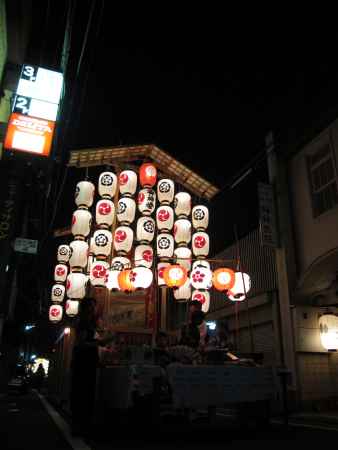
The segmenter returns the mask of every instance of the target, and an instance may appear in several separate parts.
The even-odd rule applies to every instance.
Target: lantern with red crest
[[[198,258],[203,258],[208,256],[209,252],[209,237],[207,233],[203,232],[197,232],[193,234],[192,239],[192,246],[193,254]]]
[[[112,233],[109,231],[104,229],[100,229],[95,231],[91,240],[91,244],[90,251],[97,257],[101,258],[109,256],[111,252],[112,240]]]
[[[149,216],[150,215],[154,212],[156,203],[156,195],[154,189],[144,188],[139,191],[138,196],[138,208],[141,213],[141,214]]]
[[[156,184],[157,178],[157,170],[155,166],[151,163],[145,163],[140,166],[139,173],[140,183],[142,187],[147,187],[151,188],[152,187]]]
[[[206,268],[202,266],[197,266],[191,271],[190,278],[190,282],[192,286],[196,289],[209,289],[212,285],[212,274],[211,270]]]
[[[86,293],[86,289],[88,278],[86,274],[74,272],[70,273],[67,277],[66,289],[68,298],[73,299],[80,300],[84,298]]]
[[[61,282],[61,283],[65,282],[68,274],[68,266],[64,264],[57,264],[54,271],[54,280],[57,282]]]
[[[95,188],[94,184],[88,181],[82,181],[78,183],[77,182],[75,193],[75,202],[78,207],[82,207],[87,209],[92,206],[94,198]]]
[[[129,170],[125,170],[120,173],[119,178],[119,188],[121,195],[126,196],[132,196],[135,194],[137,186],[137,174],[133,171]]]
[[[114,220],[115,212],[115,208],[114,204],[111,200],[107,199],[102,199],[97,202],[96,207],[96,222],[100,227],[101,228],[107,228],[111,226],[112,226]]]
[[[185,268],[177,264],[175,265],[170,265],[166,267],[163,273],[164,280],[167,286],[171,288],[178,288],[184,285],[187,279],[187,272]]]
[[[141,266],[149,268],[151,268],[153,261],[153,250],[151,246],[149,245],[141,245],[143,244],[136,246],[134,256],[135,265],[136,267]]]
[[[83,239],[87,237],[89,235],[91,227],[92,217],[91,213],[88,210],[84,209],[78,209],[73,213],[71,231],[74,236],[75,239],[83,238]]]
[[[234,286],[235,282],[235,273],[233,270],[226,268],[219,268],[213,272],[212,283],[213,281],[213,286],[219,291],[226,291],[230,289]]]
[[[202,310],[205,314],[206,313],[209,311],[210,303],[210,294],[208,291],[204,290],[194,290],[192,294],[191,299],[192,301],[196,300],[200,302],[202,306]]]
[[[171,264],[167,262],[159,262],[157,266],[157,285],[160,287],[165,287],[166,285],[163,275],[164,274],[164,270]]]
[[[117,228],[116,229],[114,235],[114,248],[120,255],[129,253],[132,247],[133,241],[133,230],[130,228],[126,226],[121,226]]]
[[[112,172],[107,172],[107,171],[100,174],[98,182],[98,191],[100,196],[105,199],[110,199],[114,198],[116,192],[117,184],[117,176]]]
[[[87,265],[88,259],[88,255],[89,247],[86,241],[76,240],[70,243],[71,252],[71,256],[69,260],[69,265],[72,271],[73,270],[84,269]]]
[[[65,294],[65,286],[61,284],[54,284],[51,291],[51,301],[54,302],[60,303],[63,301]]]
[[[140,217],[137,222],[137,230],[136,230],[138,242],[143,243],[150,243],[153,241],[155,233],[155,220],[150,217]]]
[[[173,181],[169,179],[160,179],[157,185],[157,193],[158,199],[161,205],[168,205],[172,202],[174,198],[175,186]]]
[[[191,209],[191,197],[189,193],[185,192],[180,192],[175,195],[174,206],[175,213],[178,217],[179,218],[186,218],[190,215]]]
[[[135,200],[129,197],[123,197],[118,200],[117,214],[117,218],[120,224],[125,225],[129,225],[133,222],[135,218],[136,206]]]
[[[134,287],[136,290],[145,289],[149,288],[152,283],[153,279],[153,275],[152,271],[148,268],[139,266],[140,267],[137,267],[133,268],[130,274],[130,278]]]
[[[131,269],[126,269],[119,273],[118,278],[119,287],[121,291],[126,292],[132,292],[136,289],[133,284],[133,280],[132,271]]]
[[[209,221],[209,211],[207,207],[202,205],[198,205],[193,207],[192,212],[192,221],[194,229],[198,231],[203,231],[207,229]]]
[[[51,305],[49,309],[49,318],[50,322],[56,323],[61,321],[62,319],[63,314],[63,310],[61,305]]]
[[[90,281],[92,285],[92,286],[99,287],[105,287],[106,283],[108,279],[109,264],[105,261],[97,261],[92,265],[90,275]]]
[[[173,228],[174,220],[174,212],[172,208],[169,206],[165,205],[158,208],[157,207],[156,217],[156,221],[158,230],[162,231],[166,231],[168,232]]]
[[[78,314],[79,306],[79,301],[75,300],[67,300],[65,307],[65,311],[68,316],[70,317],[74,317]]]

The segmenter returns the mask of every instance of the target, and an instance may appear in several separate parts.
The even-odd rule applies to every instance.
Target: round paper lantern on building
[[[135,265],[136,267],[141,266],[149,268],[151,268],[153,261],[153,250],[151,246],[149,245],[137,245],[135,249],[134,257]]]
[[[157,236],[157,256],[160,258],[170,258],[173,256],[174,248],[174,240],[173,236],[167,233],[162,233]]]
[[[209,252],[209,237],[207,233],[203,232],[197,232],[193,234],[192,239],[192,246],[193,254],[197,257],[204,257],[208,256]]]
[[[66,279],[68,274],[68,266],[64,264],[57,264],[54,271],[54,280],[57,282],[65,282]]]
[[[133,241],[133,234],[134,236],[133,230],[129,227],[125,226],[121,226],[117,228],[116,228],[114,236],[114,249],[121,254],[125,254],[129,253],[132,247]]]
[[[129,225],[133,222],[135,218],[136,206],[135,200],[131,198],[127,197],[123,197],[119,199],[117,209],[117,218],[120,223],[124,225]]]
[[[233,270],[226,268],[219,268],[213,272],[213,279],[212,277],[213,286],[219,291],[226,291],[230,289],[234,286],[235,282],[235,273]]]
[[[107,199],[111,199],[115,196],[117,185],[117,176],[112,172],[107,172],[107,171],[100,174],[98,182],[98,191],[100,196]]]
[[[145,188],[146,189],[141,189],[138,194],[138,208],[142,215],[150,215],[154,212],[156,204],[156,195],[154,190],[153,189]]]
[[[192,212],[192,219],[193,227],[198,231],[203,231],[207,229],[209,222],[209,211],[207,207],[202,205],[198,205],[193,207]]]
[[[132,269],[126,269],[119,273],[118,278],[119,287],[121,291],[126,292],[131,292],[135,291],[135,288],[133,284]]]
[[[113,291],[117,291],[120,289],[118,281],[118,278],[120,271],[114,270],[109,270],[106,285],[107,289]]]
[[[86,289],[88,278],[86,274],[74,272],[70,273],[67,277],[66,287],[67,297],[71,299],[80,300],[84,298],[86,293]]]
[[[164,205],[165,206],[161,206],[157,209],[156,216],[156,221],[158,230],[162,231],[166,231],[168,232],[173,228],[174,220],[174,212],[172,208],[170,206]]]
[[[76,239],[81,238],[85,238],[89,235],[91,227],[92,220],[92,216],[90,212],[88,210],[84,209],[78,209],[73,213],[71,231],[75,238]]]
[[[54,284],[51,291],[51,298],[52,302],[55,302],[60,303],[63,301],[65,294],[65,286],[61,284]]]
[[[153,275],[152,271],[148,268],[139,266],[132,269],[130,276],[133,285],[136,290],[145,289],[149,288],[152,283],[153,279]]]
[[[180,287],[178,288],[173,291],[174,295],[174,298],[179,301],[187,301],[190,299],[191,295],[191,291],[190,280],[187,278],[186,282]]]
[[[173,181],[169,179],[160,179],[157,185],[157,193],[159,202],[163,205],[167,204],[167,205],[171,203],[173,201],[174,197],[175,186]]]
[[[203,267],[210,270],[210,263],[206,260],[196,260],[198,261],[194,261],[192,265],[192,269],[195,269],[197,267]]]
[[[155,233],[155,220],[149,217],[142,217],[138,219],[137,224],[137,240],[141,243],[149,243],[153,241]]]
[[[97,261],[92,265],[90,275],[90,281],[92,285],[92,286],[99,287],[105,287],[106,283],[108,279],[109,264],[105,261]]]
[[[62,319],[63,314],[63,310],[61,305],[51,305],[49,309],[49,318],[50,322],[56,323],[61,321]]]
[[[232,301],[243,301],[246,297],[247,294],[250,290],[251,286],[251,282],[250,277],[248,274],[241,272],[235,272],[235,282],[233,286],[227,293],[228,298]]]
[[[131,265],[130,261],[128,258],[119,256],[120,257],[114,257],[112,261],[111,268],[108,273],[108,279],[106,283],[106,286],[109,290],[116,291],[120,289],[118,278],[120,272],[126,269],[130,269]]]
[[[176,221],[175,220],[174,229],[174,234],[175,242],[179,245],[181,245],[186,246],[191,240],[191,224],[189,220],[185,219],[180,219]]]
[[[191,211],[191,197],[189,193],[185,192],[180,192],[175,195],[174,206],[175,214],[180,218],[185,218],[189,216]]]
[[[68,262],[71,255],[71,250],[69,246],[64,244],[58,247],[57,254],[57,261],[61,263],[66,263]]]
[[[159,262],[157,266],[157,283],[159,287],[165,287],[166,285],[163,275],[164,271],[170,264],[171,263],[165,262]]]
[[[320,333],[321,343],[324,348],[329,351],[338,351],[338,318],[335,314],[331,313],[326,313],[321,315],[319,319],[319,329]]]
[[[119,188],[121,195],[126,196],[132,196],[135,194],[137,186],[137,174],[133,171],[129,170],[125,170],[120,173],[119,178]]]
[[[91,240],[91,245],[90,250],[95,256],[96,257],[105,257],[110,256],[111,252],[112,238],[112,233],[109,231],[104,229],[100,229],[95,231]]]
[[[115,212],[115,208],[114,204],[111,200],[107,199],[102,199],[97,202],[96,207],[96,223],[101,227],[105,227],[107,228],[112,226],[114,220]]]
[[[77,269],[82,269],[86,267],[86,265],[87,267],[89,246],[88,246],[87,242],[79,240],[75,240],[70,243],[71,252],[71,256],[69,260],[69,265],[72,270]]]
[[[165,269],[163,273],[164,280],[167,286],[171,288],[178,288],[184,285],[187,279],[187,272],[185,268],[177,264],[173,265],[170,265],[166,268]]]
[[[145,163],[140,166],[139,173],[140,183],[142,187],[152,187],[156,184],[157,176],[157,170],[153,163]]]
[[[187,271],[191,271],[191,261],[192,255],[191,250],[187,247],[179,247],[174,250],[174,254],[176,258],[176,263],[184,267]]]
[[[66,316],[67,315],[70,317],[74,317],[78,314],[79,308],[79,301],[75,300],[67,300],[65,307]]]
[[[117,256],[112,259],[111,268],[113,270],[120,271],[131,268],[131,264],[130,259],[122,256]]]
[[[94,198],[95,188],[94,184],[88,181],[81,181],[76,185],[75,196],[75,202],[78,207],[81,207],[88,208],[92,206]]]
[[[211,287],[212,283],[212,274],[211,270],[201,266],[197,266],[191,271],[190,278],[190,282],[194,289],[208,289]]]
[[[200,302],[202,305],[202,310],[205,314],[206,313],[209,311],[210,303],[210,294],[208,291],[194,290],[192,294],[191,299],[192,301],[196,300]]]

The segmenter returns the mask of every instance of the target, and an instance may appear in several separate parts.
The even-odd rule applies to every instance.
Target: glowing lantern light
[[[69,265],[72,270],[75,269],[82,269],[86,267],[87,266],[88,258],[88,253],[89,247],[86,241],[76,240],[70,243],[71,252],[71,256],[69,260]]]
[[[54,323],[60,322],[62,319],[63,314],[63,310],[61,305],[51,305],[49,309],[49,320]]]
[[[57,264],[54,271],[54,280],[57,282],[63,282],[65,281],[68,274],[68,267],[64,264]]]
[[[149,268],[151,268],[153,261],[153,250],[151,246],[149,245],[138,245],[137,247],[136,245],[134,257],[136,267],[141,266]]]
[[[230,300],[233,301],[242,301],[246,298],[246,294],[250,291],[251,285],[251,281],[249,275],[245,273],[240,272],[236,272],[235,275],[235,282],[232,288],[228,291],[227,295]]]
[[[97,202],[96,207],[96,223],[101,227],[109,227],[113,224],[115,213],[115,208],[114,204],[111,200],[107,199],[102,199]]]
[[[139,211],[144,215],[151,215],[153,212],[155,208],[156,202],[156,195],[154,190],[147,188],[146,188],[139,191],[138,198],[137,197]]]
[[[174,221],[174,213],[173,209],[169,206],[164,205],[166,206],[161,206],[157,209],[156,216],[156,220],[157,226],[160,231],[165,231],[169,232],[173,227]]]
[[[129,225],[133,222],[135,218],[136,206],[135,200],[131,198],[126,197],[122,197],[124,198],[119,199],[118,203],[117,212],[117,217],[119,222],[124,225]]]
[[[157,193],[159,202],[163,205],[168,204],[169,204],[173,201],[174,197],[174,192],[175,188],[174,183],[172,180],[168,179],[162,179],[158,182],[157,187]]]
[[[71,250],[69,246],[63,244],[58,247],[57,254],[57,261],[61,263],[66,263],[68,262],[71,255]]]
[[[109,264],[105,261],[97,261],[92,265],[90,275],[90,281],[92,285],[92,286],[101,287],[105,287],[108,277]]]
[[[78,209],[73,213],[71,231],[75,238],[76,239],[80,238],[84,238],[88,236],[90,232],[92,220],[92,216],[90,212],[88,210],[82,209]]]
[[[175,199],[174,204],[175,214],[180,218],[185,218],[189,216],[191,211],[191,197],[189,193],[185,192],[180,192],[175,195]]]
[[[188,244],[191,240],[191,224],[189,220],[185,219],[180,219],[176,221],[175,220],[174,228],[174,232],[175,242],[179,245],[184,245]]]
[[[319,319],[319,329],[320,333],[321,343],[324,348],[329,351],[337,351],[338,347],[338,317],[331,313],[326,313],[321,315]]]
[[[164,280],[167,286],[171,288],[178,288],[184,285],[187,279],[187,272],[185,268],[177,264],[178,265],[170,265],[164,270],[163,275]]]
[[[155,222],[152,218],[148,217],[142,217],[138,219],[137,224],[137,240],[141,243],[150,243],[154,239],[155,231]]]
[[[78,207],[83,207],[88,208],[92,206],[94,197],[95,188],[94,184],[88,181],[82,181],[78,183],[77,182],[75,193],[75,202]]]
[[[163,258],[170,258],[173,256],[174,248],[174,239],[172,235],[166,233],[162,233],[157,236],[157,253],[158,257]]]
[[[78,314],[79,306],[79,301],[75,300],[67,300],[66,304],[65,309],[66,314],[70,317],[74,317]]]
[[[104,229],[100,229],[95,231],[91,240],[91,244],[90,251],[97,257],[103,257],[109,256],[111,252],[112,238],[112,233],[109,231]]]
[[[210,303],[210,294],[208,291],[204,291],[196,290],[194,291],[193,291],[191,299],[192,301],[195,300],[199,301],[202,305],[202,310],[205,314],[206,313],[209,311]]]
[[[191,271],[191,258],[192,254],[190,249],[186,247],[179,247],[175,249],[174,254],[176,258],[176,263],[184,267],[187,271]]]
[[[51,291],[51,300],[54,302],[60,303],[63,301],[65,294],[65,286],[60,284],[54,284]]]
[[[140,183],[142,187],[152,187],[155,185],[157,178],[157,170],[155,166],[151,163],[145,163],[140,166],[139,173]]]
[[[197,257],[204,257],[208,256],[209,252],[209,237],[207,233],[203,232],[198,232],[193,234],[192,241],[192,246],[193,254]]]
[[[164,270],[171,264],[167,262],[159,262],[157,266],[157,283],[159,287],[165,287],[166,285],[163,275],[164,274]]]
[[[86,275],[82,273],[78,273],[74,272],[75,273],[70,273],[67,277],[66,290],[68,298],[73,299],[79,300],[84,298],[86,293],[86,288],[88,279],[87,275]]]
[[[98,191],[100,196],[104,198],[111,199],[115,196],[117,185],[117,177],[114,173],[110,172],[104,172],[100,174],[98,182]]]
[[[200,231],[204,231],[208,226],[209,220],[209,212],[208,208],[202,205],[196,205],[192,210],[192,220],[193,226],[196,230]]]
[[[233,270],[226,268],[219,268],[213,272],[213,279],[212,277],[213,286],[219,291],[225,291],[230,289],[230,291],[233,287],[235,283],[235,273]]]
[[[211,287],[212,283],[212,274],[211,270],[206,268],[202,266],[196,266],[192,271],[190,277],[190,282],[192,286],[196,289],[208,289]]]
[[[126,254],[127,253],[131,250],[133,242],[133,230],[130,228],[126,226],[121,226],[117,228],[116,228],[114,236],[114,247],[116,251],[122,254]]]
[[[152,283],[153,279],[153,275],[152,271],[148,268],[144,267],[135,267],[137,268],[133,268],[131,274],[131,278],[134,288],[138,290],[141,289],[147,289]]]
[[[130,269],[126,269],[119,273],[118,278],[118,282],[120,290],[124,292],[131,292],[135,291],[135,288],[133,284],[132,270]]]
[[[119,178],[119,189],[121,194],[125,196],[131,196],[135,194],[137,186],[137,174],[133,171],[129,170],[125,170],[120,173]]]
[[[176,289],[173,291],[174,295],[174,298],[177,300],[186,301],[190,299],[191,295],[191,291],[190,280],[187,278],[186,282],[180,287]]]

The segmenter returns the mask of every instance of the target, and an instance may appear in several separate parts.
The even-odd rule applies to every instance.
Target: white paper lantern
[[[57,261],[61,263],[66,263],[68,262],[71,255],[71,250],[69,246],[64,244],[58,247],[57,254]]]
[[[175,220],[174,229],[174,234],[175,242],[179,245],[188,245],[191,240],[191,224],[189,220],[185,219],[180,219],[176,221]]]
[[[89,247],[86,241],[76,240],[70,243],[71,252],[71,256],[69,260],[69,265],[72,270],[75,269],[82,269],[86,267],[87,266],[88,258],[88,253]]]
[[[192,271],[190,277],[190,282],[194,289],[208,289],[211,287],[212,283],[212,271],[204,267],[202,267],[196,266]]]
[[[68,266],[64,264],[57,264],[54,271],[54,280],[57,282],[65,282],[66,279],[68,274]]]
[[[107,199],[102,199],[97,202],[96,207],[96,223],[101,227],[108,227],[112,226],[114,220],[115,212],[115,208],[114,204],[111,200]]]
[[[129,253],[132,247],[133,241],[133,234],[134,234],[132,229],[126,226],[121,226],[117,228],[116,228],[114,236],[114,249],[122,254],[125,253]]]
[[[235,283],[233,287],[229,290],[227,294],[228,298],[232,301],[243,301],[246,297],[247,293],[250,291],[251,287],[251,280],[249,275],[243,272],[236,272],[235,275]]]
[[[192,265],[192,269],[195,269],[197,267],[203,267],[210,270],[210,263],[208,261],[204,260],[196,260],[198,261],[194,261]]]
[[[86,270],[87,275],[89,275],[91,270],[92,265],[96,260],[93,254],[90,253],[88,257],[88,260]]]
[[[173,290],[174,296],[175,299],[177,300],[186,301],[190,299],[191,295],[191,289],[190,282],[189,278],[188,278],[183,286]]]
[[[151,268],[153,261],[153,250],[151,246],[149,245],[141,245],[143,244],[136,246],[135,251],[134,257],[135,265],[136,267],[141,266],[149,268]]]
[[[137,174],[133,171],[129,170],[125,170],[120,173],[119,178],[119,189],[121,194],[124,195],[131,196],[135,194],[137,186]]]
[[[179,247],[174,250],[174,254],[176,258],[176,263],[184,267],[187,271],[191,271],[191,260],[192,256],[191,251],[189,248],[185,247]]]
[[[202,305],[202,310],[205,314],[206,313],[209,311],[210,303],[210,293],[207,291],[198,290],[194,290],[192,294],[191,299],[192,301],[196,300],[200,302]]]
[[[137,224],[137,240],[141,243],[150,243],[154,239],[155,231],[155,220],[149,217],[142,217],[138,219]]]
[[[87,210],[83,209],[79,209],[73,212],[72,221],[71,231],[75,238],[76,239],[80,237],[84,238],[88,236],[90,232],[92,220],[92,216],[90,212]]]
[[[79,306],[79,301],[75,300],[67,300],[65,307],[65,311],[68,316],[70,317],[74,317],[78,314]]]
[[[171,263],[165,262],[159,262],[157,266],[157,283],[159,287],[165,287],[166,285],[163,275],[164,271],[170,264]]]
[[[165,206],[160,206],[157,210],[156,214],[156,218],[157,228],[161,231],[165,231],[169,232],[173,227],[174,221],[174,212],[172,208],[170,206],[164,205]]]
[[[65,294],[65,286],[61,284],[54,284],[51,291],[51,299],[53,302],[57,302],[60,303],[63,301]]]
[[[86,287],[88,279],[87,275],[86,275],[82,273],[72,272],[74,273],[70,273],[67,277],[66,290],[68,298],[73,299],[79,300],[84,298],[86,293]]]
[[[193,254],[197,257],[204,257],[208,256],[209,252],[209,237],[207,233],[203,232],[197,232],[193,234],[192,239],[192,246]]]
[[[92,206],[94,198],[95,188],[94,184],[88,181],[82,181],[78,183],[77,182],[75,193],[75,202],[78,207],[83,207],[88,208]]]
[[[175,186],[173,181],[169,179],[162,179],[158,182],[157,187],[157,193],[159,202],[164,205],[165,204],[169,204],[173,201],[174,197]]]
[[[111,266],[111,268],[108,273],[108,279],[106,283],[106,287],[110,290],[115,291],[119,290],[118,276],[121,271],[127,269],[131,268],[131,264],[129,259],[125,257],[118,256],[118,257],[113,258]]]
[[[175,195],[174,206],[175,214],[180,218],[185,218],[189,216],[191,211],[191,197],[189,193],[185,192],[180,192]]]
[[[321,315],[319,319],[319,329],[320,333],[321,343],[324,348],[329,351],[337,351],[338,347],[338,317],[331,313],[326,313]]]
[[[173,256],[174,248],[174,240],[173,236],[167,233],[162,233],[157,236],[157,254],[159,258],[170,258]]]
[[[138,208],[140,212],[144,215],[151,215],[153,212],[155,208],[156,204],[156,195],[154,190],[152,189],[146,188],[140,190],[138,196]]]
[[[112,233],[109,231],[104,229],[100,229],[95,231],[91,240],[91,245],[90,250],[95,256],[96,257],[105,257],[110,256],[111,252],[112,240]]]
[[[99,195],[104,198],[111,199],[115,196],[117,185],[117,176],[112,172],[104,172],[100,174],[98,182],[98,187]]]
[[[144,267],[134,267],[130,273],[130,277],[132,284],[137,290],[142,289],[147,289],[152,283],[153,279],[153,275],[152,271],[148,268]]]
[[[63,314],[63,310],[61,305],[51,305],[49,309],[49,320],[54,323],[60,322],[62,319]]]
[[[136,206],[135,200],[131,198],[125,197],[121,197],[118,202],[117,213],[117,217],[119,222],[125,225],[129,225],[133,222],[135,218]]]
[[[192,212],[192,220],[193,226],[196,230],[201,231],[203,231],[207,229],[209,222],[209,211],[207,207],[202,205],[198,205],[193,207]]]
[[[90,281],[92,285],[92,286],[101,287],[105,287],[108,280],[109,264],[105,261],[96,261],[93,264],[91,268],[90,277]]]
[[[120,271],[124,270],[132,268],[131,267],[131,263],[129,259],[125,257],[121,256],[116,256],[118,257],[114,257],[111,264],[111,269],[113,270]]]
[[[110,291],[115,291],[119,290],[118,276],[120,273],[120,271],[116,270],[109,270],[106,285],[107,289],[112,290]]]

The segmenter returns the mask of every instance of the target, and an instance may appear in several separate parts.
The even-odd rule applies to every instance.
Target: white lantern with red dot
[[[156,214],[156,218],[157,228],[161,231],[168,231],[168,232],[173,228],[174,220],[174,213],[173,209],[169,206],[165,205],[164,206],[160,206],[157,210]]]
[[[192,294],[191,299],[192,301],[196,300],[200,302],[202,306],[202,310],[205,314],[206,313],[209,311],[210,303],[210,293],[207,291],[198,290],[194,290]]]
[[[141,245],[136,246],[134,256],[135,265],[136,267],[141,266],[149,268],[151,268],[153,261],[153,250],[151,246],[149,245],[145,245],[141,244]]]
[[[173,181],[169,179],[162,179],[158,182],[157,187],[157,193],[159,202],[163,205],[167,204],[167,205],[171,203],[173,201],[174,197],[175,186]]]
[[[193,234],[192,239],[192,246],[193,254],[197,257],[204,257],[208,256],[209,252],[209,237],[207,233],[203,232],[197,232]]]
[[[174,234],[175,242],[179,245],[188,245],[191,240],[191,224],[189,220],[185,219],[180,219],[176,221],[175,220],[174,229]]]
[[[105,257],[110,256],[111,252],[112,240],[112,233],[109,231],[104,229],[100,229],[95,231],[91,240],[91,245],[90,250],[95,256],[96,257]]]
[[[95,261],[91,268],[90,277],[90,281],[92,285],[92,286],[99,287],[105,287],[108,279],[109,264],[105,261]]]
[[[111,200],[107,199],[102,199],[97,202],[96,207],[96,223],[101,227],[108,227],[112,226],[114,220],[115,212],[115,208],[114,204]]]
[[[68,266],[64,264],[57,264],[54,271],[54,280],[57,282],[65,282],[66,279],[68,274]]]
[[[173,236],[167,233],[162,233],[157,236],[157,256],[160,258],[170,258],[173,256],[174,248],[174,240]]]
[[[186,247],[179,247],[174,250],[174,254],[176,258],[176,263],[184,267],[188,271],[192,270],[191,269],[191,264],[192,254],[190,249]]]
[[[82,181],[78,183],[77,182],[75,193],[75,202],[78,207],[81,207],[88,208],[92,206],[94,198],[95,188],[94,184],[88,181]]]
[[[194,289],[208,289],[211,287],[212,283],[212,274],[211,270],[201,266],[196,266],[192,271],[190,275],[190,282]]]
[[[163,274],[164,274],[164,270],[171,264],[167,262],[159,262],[157,266],[157,283],[159,287],[165,287],[166,285]]]
[[[185,301],[189,300],[191,296],[191,289],[189,277],[184,284],[184,285],[173,291],[174,295],[174,297],[176,300]]]
[[[135,218],[136,206],[135,200],[131,198],[127,197],[123,197],[119,199],[117,209],[117,218],[120,223],[124,225],[129,225],[133,222]]]
[[[193,227],[198,231],[203,231],[207,229],[209,222],[209,211],[207,207],[202,205],[197,205],[193,207],[192,212],[192,219]]]
[[[75,240],[70,243],[71,252],[71,256],[69,260],[69,265],[72,270],[75,269],[82,269],[86,267],[86,265],[87,267],[89,246],[88,246],[87,242],[79,240]]]
[[[88,210],[84,209],[78,209],[73,213],[71,231],[75,238],[76,239],[81,238],[85,238],[89,235],[91,227],[92,220],[92,216],[90,212]]]
[[[210,263],[208,261],[204,260],[196,260],[198,261],[194,261],[192,265],[192,269],[195,269],[197,267],[203,267],[210,270]]]
[[[61,263],[66,263],[68,262],[71,255],[71,250],[69,246],[64,244],[58,247],[57,254],[57,261]]]
[[[185,192],[180,192],[175,195],[174,206],[175,214],[180,218],[184,218],[189,216],[191,211],[191,197],[189,193]]]
[[[235,282],[233,286],[227,293],[228,298],[232,301],[241,301],[245,300],[247,293],[250,291],[251,287],[251,280],[249,275],[243,272],[236,272],[235,275]]]
[[[135,194],[137,186],[137,174],[133,171],[129,170],[125,170],[120,173],[119,178],[119,189],[121,194],[125,196],[132,196]]]
[[[156,201],[156,195],[154,190],[153,189],[145,188],[146,189],[141,189],[138,194],[138,208],[140,212],[144,215],[151,215],[155,209]]]
[[[63,301],[65,294],[65,286],[61,284],[54,284],[51,291],[51,300],[54,302],[60,303]]]
[[[63,309],[61,305],[51,305],[49,309],[49,320],[54,323],[60,322],[62,319],[63,313]]]
[[[98,182],[98,191],[100,196],[104,198],[111,199],[115,196],[117,185],[117,176],[112,172],[107,172],[107,171],[100,174]]]
[[[153,275],[152,271],[148,268],[144,267],[136,267],[132,269],[130,276],[131,281],[133,285],[136,290],[145,289],[149,288],[152,283],[153,279]]]
[[[74,317],[78,314],[79,308],[79,301],[75,300],[67,300],[65,307],[65,311],[68,316],[70,317]]]
[[[122,254],[124,254],[129,253],[132,247],[133,241],[133,234],[134,236],[133,230],[129,227],[125,226],[121,226],[117,228],[116,228],[114,236],[114,249]]]
[[[145,163],[140,166],[139,173],[140,183],[142,187],[152,187],[156,184],[157,176],[157,170],[153,163]]]
[[[142,217],[138,219],[137,224],[137,240],[141,243],[149,243],[153,241],[155,233],[155,220],[149,217]]]
[[[86,293],[86,289],[88,278],[86,274],[75,272],[71,272],[67,277],[66,287],[67,297],[71,299],[74,299],[79,300],[84,298]]]

